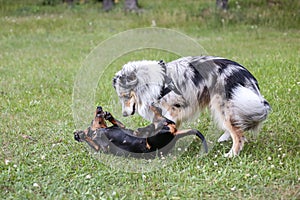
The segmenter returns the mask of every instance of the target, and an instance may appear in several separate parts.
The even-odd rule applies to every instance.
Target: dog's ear
[[[136,74],[135,72],[131,72],[131,73],[127,75],[128,74],[124,74],[118,77],[121,85],[124,86],[132,86],[137,84],[137,79]]]
[[[136,71],[133,71],[129,74],[116,75],[113,79],[112,84],[115,89],[116,89],[117,82],[119,82],[121,86],[132,86],[137,84],[137,82]]]
[[[137,82],[136,72],[134,71],[132,72],[127,76],[126,77],[127,84],[132,85],[136,84]]]

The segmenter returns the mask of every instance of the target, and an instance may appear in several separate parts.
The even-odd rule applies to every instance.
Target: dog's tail
[[[201,139],[205,153],[208,153],[208,146],[205,138],[203,134],[199,131],[195,129],[188,129],[186,130],[180,130],[175,133],[176,137],[180,138],[183,137],[190,135],[195,135],[199,138]]]
[[[266,119],[271,109],[271,108],[269,104],[260,94],[258,90],[254,91],[248,88],[244,87],[237,87],[234,92],[233,98],[231,102],[232,102],[233,110],[233,115],[234,119],[233,120],[235,125],[243,130],[247,130],[258,131],[262,122]]]

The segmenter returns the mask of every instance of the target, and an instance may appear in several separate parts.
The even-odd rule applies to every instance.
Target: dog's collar
[[[160,95],[157,100],[159,100],[172,91],[174,91],[176,94],[181,95],[180,91],[177,89],[173,82],[171,78],[167,76],[167,69],[164,61],[162,60],[160,60],[158,64],[163,68],[164,74],[164,81],[160,91]]]

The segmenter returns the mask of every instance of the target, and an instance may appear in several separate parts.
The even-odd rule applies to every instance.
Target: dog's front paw
[[[74,139],[79,142],[85,141],[84,140],[86,136],[87,135],[83,132],[85,131],[79,130],[75,130],[77,131],[74,131],[73,135],[74,133]]]
[[[224,157],[228,158],[232,158],[238,156],[240,151],[236,152],[232,149],[228,152],[229,153],[224,154]]]
[[[222,134],[218,140],[219,143],[225,142],[230,140],[231,138],[230,132],[226,131],[225,131],[223,135]]]
[[[229,152],[224,154],[224,157],[229,158],[235,157],[234,156],[234,155],[232,151],[230,150]]]
[[[104,111],[104,116],[105,120],[109,120],[113,118],[110,112]]]

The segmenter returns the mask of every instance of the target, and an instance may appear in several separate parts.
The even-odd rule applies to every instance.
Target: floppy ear
[[[117,79],[113,80],[114,82],[115,85],[118,78],[120,83],[123,87],[126,86],[132,86],[137,84],[137,78],[135,72],[132,72],[128,75],[124,74],[120,76],[119,76],[115,78]]]
[[[126,75],[126,84],[129,85],[135,85],[137,83],[137,79],[135,71],[131,72],[127,77]]]

